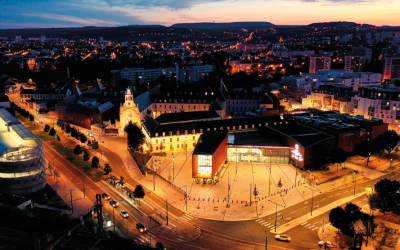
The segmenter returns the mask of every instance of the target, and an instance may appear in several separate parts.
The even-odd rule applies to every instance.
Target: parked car
[[[103,199],[108,200],[110,199],[110,197],[107,193],[103,193],[102,196]]]
[[[136,228],[141,232],[145,232],[147,230],[143,224],[139,222],[139,223],[136,224]]]
[[[319,241],[318,244],[320,247],[332,248],[336,246],[335,245],[329,241]]]
[[[129,213],[128,215],[127,211],[123,210],[121,210],[120,213],[122,217],[127,218],[129,217]]]
[[[110,201],[109,204],[113,207],[117,208],[118,206],[118,202],[117,202],[114,200]]]
[[[289,242],[291,241],[291,237],[289,235],[283,234],[278,235],[280,234],[276,235],[275,238],[276,240]]]

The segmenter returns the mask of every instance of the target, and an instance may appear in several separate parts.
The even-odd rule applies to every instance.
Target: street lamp
[[[367,167],[370,159],[371,154],[369,152],[367,159]]]
[[[286,206],[283,206],[270,200],[267,200],[270,202],[275,204],[276,205],[276,209],[275,224],[275,233],[277,230],[277,209],[278,205],[284,208],[286,208]]]
[[[393,159],[390,159],[390,167],[392,167],[393,163]]]
[[[313,207],[313,197],[314,191],[321,193],[323,193],[321,191],[317,190],[316,190],[313,188],[312,188],[305,186],[305,188],[307,188],[311,190],[312,190],[312,196],[311,211],[311,215],[312,217]]]
[[[187,141],[187,137],[185,137],[185,141],[186,155],[186,161],[187,159],[187,150],[188,146]]]

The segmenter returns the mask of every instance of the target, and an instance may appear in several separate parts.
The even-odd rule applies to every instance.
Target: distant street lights
[[[305,188],[307,188],[311,190],[312,190],[312,196],[311,211],[311,215],[312,217],[313,207],[313,197],[314,191],[321,193],[323,193],[321,191],[317,190],[316,190],[313,188],[312,188],[305,186]]]
[[[175,158],[173,153],[172,152],[173,160],[173,179],[172,177],[173,181],[175,177],[174,172],[174,164]]]
[[[286,206],[283,206],[270,200],[267,200],[270,202],[275,204],[276,205],[276,209],[275,224],[275,233],[277,230],[277,209],[278,205],[284,208],[286,208]]]
[[[185,137],[185,141],[186,155],[186,161],[188,157],[187,154],[187,150],[188,146],[187,141],[187,137]]]

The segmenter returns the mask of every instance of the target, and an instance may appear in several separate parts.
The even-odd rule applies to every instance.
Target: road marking
[[[271,223],[268,222],[264,222],[266,223],[262,223],[262,225],[267,225]]]
[[[359,201],[355,203],[360,203],[362,201]]]
[[[313,231],[317,229],[319,228],[317,227],[316,227],[311,230]]]
[[[308,224],[308,222],[305,222],[300,225],[303,225]]]
[[[326,199],[327,198],[324,198],[319,201],[322,201]]]
[[[261,218],[257,219],[254,221],[264,220]]]
[[[333,195],[332,195],[327,198],[329,198],[333,197]]]
[[[311,224],[304,227],[311,229],[310,228],[314,226],[314,225]]]

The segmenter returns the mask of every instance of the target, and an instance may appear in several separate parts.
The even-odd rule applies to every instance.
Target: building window
[[[185,129],[185,135],[189,134],[188,133],[187,129],[186,131]]]
[[[198,160],[198,170],[199,174],[205,174],[209,175],[212,174],[212,156],[210,155],[199,155]]]
[[[169,135],[172,136],[172,131],[171,132],[170,130]]]
[[[210,131],[210,128],[207,128],[207,131]]]
[[[179,142],[179,136],[177,139],[177,142]]]
[[[173,139],[171,138],[170,138],[170,139],[171,144]]]
[[[158,144],[158,138],[156,141],[156,144]]]
[[[223,127],[220,127],[220,130],[223,130]]]
[[[200,129],[200,133],[203,133],[203,129]]]
[[[158,133],[155,133],[155,136],[158,137]]]
[[[195,130],[193,128],[192,133],[193,134],[195,134]]]
[[[165,136],[165,132],[163,132],[163,136]]]
[[[195,136],[193,136],[193,140],[195,140]]]
[[[176,134],[179,135],[179,131],[178,130]]]
[[[157,145],[156,150],[158,150],[158,146]]]

